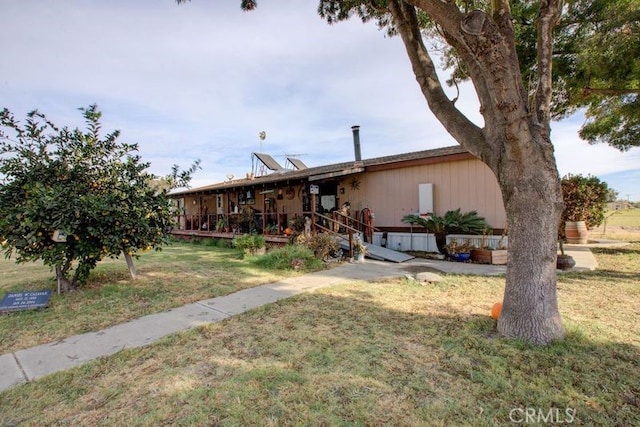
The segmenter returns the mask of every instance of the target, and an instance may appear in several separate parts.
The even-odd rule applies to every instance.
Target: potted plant
[[[576,263],[572,256],[566,255],[564,251],[562,239],[559,239],[559,246],[561,254],[557,256],[557,269],[564,270],[568,270],[574,267]]]
[[[367,252],[367,248],[364,244],[361,237],[360,238],[360,234],[355,234],[353,242],[353,246],[354,262],[364,262],[366,253]]]
[[[452,239],[444,248],[448,257],[453,260],[460,262],[468,261],[471,257],[471,251],[473,247],[469,241],[467,240],[461,244],[457,242],[457,239]]]
[[[216,231],[220,232],[224,231],[229,228],[228,227],[226,220],[222,217],[217,221],[216,226]]]
[[[566,238],[568,243],[585,244],[588,240],[588,229],[599,226],[604,220],[604,213],[606,209],[606,202],[609,189],[606,183],[593,176],[571,175],[566,175],[561,181],[564,205],[564,210],[562,216],[562,224],[564,224],[564,230],[559,230],[559,234],[561,238]]]
[[[271,224],[273,225],[268,225],[266,230],[269,232],[267,234],[275,235],[279,234],[279,228],[277,224]]]
[[[494,248],[487,244],[488,233],[483,233],[481,240],[480,248],[473,248],[471,251],[471,257],[472,261],[483,264],[504,265],[507,263],[507,254],[508,252],[503,242],[505,237],[505,233],[504,231],[496,247]]]
[[[477,211],[471,211],[463,214],[459,208],[455,210],[446,212],[444,216],[441,216],[433,214],[423,217],[416,214],[407,215],[402,218],[402,222],[414,225],[424,226],[429,233],[433,233],[439,253],[445,254],[446,238],[447,234],[480,234],[489,227],[485,219],[477,214]]]

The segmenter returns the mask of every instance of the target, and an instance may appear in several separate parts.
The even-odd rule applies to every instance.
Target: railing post
[[[276,209],[276,222],[278,231],[277,234],[280,234],[284,227],[281,227],[281,215]]]
[[[267,208],[266,210],[267,199],[266,195],[263,195],[263,206],[261,218],[262,226],[262,234],[264,235],[266,231],[267,225],[266,214]]]
[[[349,241],[349,258],[353,258],[353,232],[350,228],[348,231]]]
[[[314,232],[316,228],[316,220],[315,216],[316,210],[316,194],[312,192],[311,197],[311,221],[313,229]]]

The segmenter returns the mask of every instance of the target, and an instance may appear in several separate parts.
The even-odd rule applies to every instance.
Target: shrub
[[[569,175],[565,175],[561,181],[564,203],[565,204],[560,229],[562,229],[565,221],[585,221],[587,228],[597,227],[603,223],[606,209],[607,197],[609,193],[608,183],[600,181],[596,176]]]
[[[324,265],[322,261],[315,257],[314,253],[310,248],[300,245],[288,245],[283,247],[273,249],[263,256],[255,259],[253,263],[260,267],[272,269],[287,270],[316,271],[323,269]]]
[[[318,259],[325,260],[337,253],[340,247],[337,238],[329,233],[313,233],[309,235],[300,234],[296,239],[296,245],[304,245],[310,249]]]
[[[238,236],[234,237],[232,241],[232,246],[242,250],[246,253],[253,253],[257,250],[266,247],[266,242],[265,238],[261,235],[255,234],[244,234],[246,235]]]
[[[232,245],[232,241],[228,239],[212,239],[213,246],[220,248],[230,248]]]
[[[196,245],[200,245],[203,243],[203,239],[200,237],[193,235],[194,236],[190,236],[189,241],[190,244]]]
[[[294,233],[300,233],[304,231],[305,227],[306,217],[304,216],[300,216],[296,215],[288,221],[288,225]]]

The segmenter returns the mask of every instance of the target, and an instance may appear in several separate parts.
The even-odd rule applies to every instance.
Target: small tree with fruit
[[[64,290],[83,284],[96,264],[106,257],[125,256],[131,272],[135,276],[131,257],[141,250],[158,249],[166,243],[174,215],[167,193],[168,188],[186,185],[198,165],[197,161],[188,171],[180,172],[176,166],[170,175],[164,178],[165,189],[158,189],[156,177],[146,171],[149,166],[136,153],[137,145],[118,142],[118,130],[101,137],[100,111],[94,105],[82,110],[87,130],[58,128],[37,110],[29,113],[23,126],[6,108],[0,112],[0,241],[7,257],[14,256],[17,262],[41,261],[56,270],[56,276]]]

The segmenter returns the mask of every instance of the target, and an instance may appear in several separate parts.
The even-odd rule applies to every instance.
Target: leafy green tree
[[[580,131],[580,136],[591,143],[604,142],[623,151],[640,145],[640,3],[636,0],[574,0],[567,3],[567,10],[558,26],[557,44],[555,58],[557,69],[555,107],[556,118],[566,117],[580,108],[586,108],[586,122]]]
[[[402,218],[402,222],[414,225],[418,225],[424,227],[429,233],[433,233],[439,253],[445,254],[446,238],[447,234],[481,234],[490,228],[484,217],[479,216],[476,211],[470,211],[463,214],[459,208],[455,210],[448,211],[442,216],[433,214],[426,217],[414,214],[407,215]]]
[[[604,142],[623,151],[640,145],[640,13],[640,3],[636,0],[566,0],[554,30],[553,65],[554,65],[552,111],[554,120],[565,118],[583,109],[587,119],[580,132],[580,136],[590,143]],[[510,1],[511,9],[517,43],[516,47],[524,80],[535,85],[537,69],[538,23],[537,15],[541,1]],[[469,78],[465,63],[460,60],[455,49],[442,42],[445,62],[453,72],[449,84]],[[430,33],[442,41],[442,34],[436,29],[431,28]],[[475,4],[490,4],[487,2],[475,2]]]
[[[22,126],[6,108],[0,112],[0,233],[6,257],[15,256],[17,262],[41,261],[55,269],[59,282],[67,289],[84,283],[95,266],[102,258],[125,256],[133,275],[135,274],[131,257],[141,250],[156,249],[167,243],[167,231],[171,228],[174,218],[167,192],[168,187],[187,184],[198,165],[197,161],[188,171],[180,172],[177,167],[164,181],[170,183],[158,191],[153,185],[154,176],[145,171],[150,165],[141,161],[136,145],[118,142],[119,132],[114,131],[101,138],[100,111],[93,105],[82,110],[87,130],[59,128],[37,111],[30,112]],[[73,275],[69,281],[68,276],[73,270]]]

